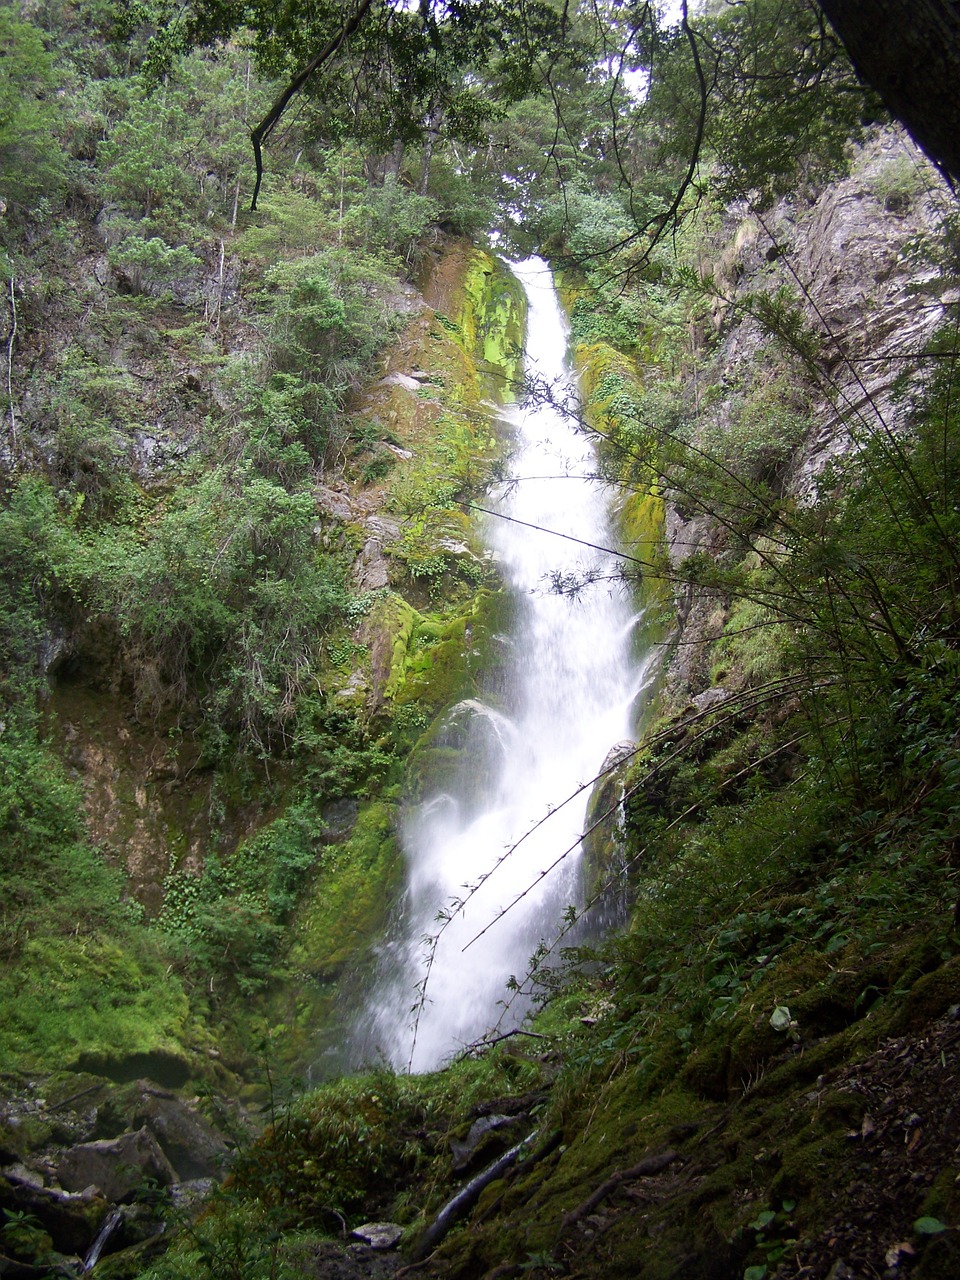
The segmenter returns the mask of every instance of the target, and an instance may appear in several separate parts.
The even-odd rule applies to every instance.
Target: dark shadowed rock
[[[22,1180],[14,1171],[5,1171],[0,1177],[0,1208],[14,1215],[24,1214],[35,1219],[50,1237],[56,1250],[65,1254],[83,1255],[89,1248],[110,1208],[103,1197],[90,1192],[70,1194],[57,1189],[38,1186],[32,1178]]]
[[[501,1141],[496,1154],[500,1153],[516,1139],[509,1137],[526,1118],[494,1114],[482,1116],[475,1120],[463,1141],[451,1137],[450,1146],[453,1173],[463,1173],[477,1164],[489,1159],[494,1153],[488,1136],[495,1133],[501,1134]]]
[[[329,843],[341,843],[349,837],[356,822],[359,811],[358,801],[352,797],[346,797],[326,804],[320,813],[324,824],[324,839]]]
[[[379,1250],[360,1242],[345,1246],[335,1241],[324,1241],[318,1243],[305,1245],[291,1254],[291,1262],[296,1270],[296,1274],[308,1280],[384,1280],[395,1273],[402,1262],[393,1250]]]
[[[162,1089],[148,1081],[138,1081],[137,1097],[132,1116],[132,1126],[142,1128],[145,1124],[157,1139],[164,1154],[176,1172],[178,1181],[221,1176],[228,1149],[222,1137],[210,1125],[203,1116],[169,1091]]]

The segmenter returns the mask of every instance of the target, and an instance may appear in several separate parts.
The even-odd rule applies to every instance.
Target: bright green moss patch
[[[381,802],[362,807],[351,837],[342,845],[327,845],[321,853],[318,871],[309,896],[295,920],[295,941],[290,952],[290,963],[295,969],[319,977],[335,976],[346,963],[356,960],[383,931],[403,867],[396,843],[395,806]]]
[[[197,1033],[185,991],[160,957],[141,941],[134,956],[131,938],[123,945],[98,933],[28,940],[16,965],[4,968],[0,981],[0,994],[7,1012],[0,1030],[0,1055],[6,1063],[19,1063],[24,1070],[79,1062],[81,1057],[109,1060],[140,1054],[168,1053],[183,1057],[185,1044],[194,1041]]]
[[[488,254],[475,249],[470,256],[464,281],[464,303],[458,319],[466,350],[476,352],[483,361],[483,372],[490,386],[488,393],[504,403],[513,400],[517,383],[522,372],[523,350],[523,332],[526,310],[526,300],[521,285],[505,268]]]

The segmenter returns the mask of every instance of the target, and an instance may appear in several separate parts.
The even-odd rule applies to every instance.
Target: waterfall
[[[464,761],[459,775],[408,815],[402,834],[409,870],[401,937],[385,946],[384,977],[368,1006],[363,1033],[366,1054],[382,1053],[398,1067],[429,1070],[498,1024],[511,975],[522,979],[540,939],[553,940],[567,907],[579,903],[578,847],[589,791],[561,804],[598,773],[611,746],[631,733],[630,709],[644,678],[633,655],[632,634],[638,617],[626,591],[614,581],[599,581],[575,595],[550,590],[551,575],[610,575],[618,564],[597,548],[613,546],[610,490],[592,477],[597,467],[591,444],[557,407],[576,398],[567,356],[567,329],[548,266],[536,257],[511,267],[526,291],[529,307],[525,356],[528,377],[553,392],[503,412],[516,437],[509,478],[486,504],[500,515],[487,520],[485,536],[516,607],[496,693],[461,703],[449,713],[446,729]],[[445,925],[427,972],[423,939],[439,930],[437,914],[466,899]],[[515,1027],[525,1009],[515,996],[503,1027]],[[411,1009],[426,971],[425,999],[415,1019]]]

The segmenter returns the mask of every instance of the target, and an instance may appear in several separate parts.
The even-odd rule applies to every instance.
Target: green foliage
[[[763,204],[796,187],[800,181],[821,182],[845,169],[847,143],[862,136],[863,122],[879,106],[858,86],[843,48],[823,26],[818,8],[799,0],[755,0],[750,4],[727,7],[696,22],[698,52],[707,90],[704,141],[714,162],[710,181],[722,199],[757,196]],[[654,118],[672,121],[669,149],[680,160],[689,155],[702,105],[687,36],[679,30],[665,41],[651,85],[648,110]]]
[[[446,1147],[449,1134],[467,1131],[472,1108],[494,1096],[506,1099],[541,1085],[544,1071],[536,1063],[494,1050],[478,1060],[462,1060],[447,1070],[430,1076],[398,1076],[386,1071],[335,1081],[301,1095],[285,1112],[274,1114],[273,1123],[256,1143],[240,1152],[230,1183],[216,1192],[198,1219],[181,1223],[174,1246],[143,1274],[143,1280],[191,1280],[196,1276],[230,1280],[239,1275],[258,1280],[287,1280],[304,1273],[320,1236],[341,1235],[345,1225],[378,1218],[407,1224],[438,1208],[449,1196]]]
[[[323,830],[315,794],[290,804],[284,813],[244,842],[226,862],[209,855],[200,873],[171,872],[164,884],[164,902],[157,927],[187,944],[190,966],[202,973],[211,973],[246,995],[262,989],[278,969],[282,931],[317,861]]]
[[[205,860],[202,873],[197,877],[175,872],[164,881],[164,906],[157,923],[161,930],[186,944],[185,959],[190,969],[209,976],[211,991],[215,992],[217,984],[226,984],[246,997],[262,989],[274,974],[282,932],[273,920],[258,886],[249,887],[246,862],[241,858],[224,865],[212,854]]]
[[[34,1215],[22,1210],[16,1211],[5,1208],[3,1212],[5,1220],[0,1232],[4,1246],[18,1257],[28,1259],[39,1267],[53,1260],[53,1241],[49,1234],[44,1230],[41,1222]]]
[[[60,513],[50,486],[38,477],[24,477],[13,487],[0,511],[0,583],[3,605],[0,611],[0,695],[4,706],[14,707],[26,699],[20,710],[27,715],[41,672],[42,653],[52,627],[72,605],[82,552],[73,530]]]
[[[416,12],[370,10],[349,40],[308,84],[313,130],[324,142],[337,144],[350,137],[387,152],[396,145],[430,144],[437,134],[468,145],[484,145],[489,122],[501,116],[504,104],[525,96],[535,86],[537,58],[548,48],[559,52],[563,45],[564,26],[553,7],[542,0],[517,5],[516,0],[487,0],[462,13],[427,4]],[[200,44],[232,39],[239,24],[249,29],[260,69],[269,76],[291,79],[315,52],[336,40],[343,27],[342,6],[328,1],[313,6],[308,13],[286,14],[260,3],[242,14],[228,5],[208,6],[190,18],[185,35]]]
[[[145,1270],[138,1272],[139,1280],[240,1280],[296,1280],[302,1273],[300,1256],[288,1257],[282,1248],[275,1215],[241,1201],[229,1192],[221,1192],[214,1198],[200,1221],[180,1221],[180,1235],[174,1246]],[[176,1223],[175,1210],[171,1210],[167,1219]],[[307,1246],[314,1241],[309,1238],[304,1242]]]
[[[297,373],[306,380],[330,386],[341,393],[368,371],[372,359],[390,333],[395,318],[391,307],[378,299],[378,290],[386,291],[392,283],[379,259],[331,250],[292,262],[284,262],[266,272],[265,283],[271,300],[273,363],[280,371]]]
[[[178,1047],[190,1033],[187,1002],[177,979],[170,975],[165,958],[137,922],[137,913],[125,897],[123,877],[86,840],[78,786],[67,779],[60,761],[40,737],[28,708],[4,713],[0,735],[0,954],[3,958],[0,998],[5,1013],[0,1041],[4,1061],[36,1070],[75,1062],[78,1049],[110,1055]]]
[[[180,101],[159,99],[144,94],[132,103],[128,112],[97,150],[105,197],[134,219],[141,220],[158,234],[173,232],[185,214],[193,194],[189,162],[193,138],[199,136],[198,126]]]
[[[110,251],[109,258],[112,266],[121,273],[134,293],[144,293],[162,297],[172,297],[174,285],[196,273],[202,265],[200,259],[184,246],[173,248],[157,235],[146,240],[138,235],[130,235]]]
[[[544,220],[546,237],[563,235],[566,248],[575,260],[587,260],[596,255],[604,255],[615,245],[629,237],[632,230],[630,218],[621,200],[612,194],[574,188],[551,206]]]
[[[359,206],[355,215],[356,238],[368,248],[403,257],[409,262],[416,252],[416,246],[429,225],[437,220],[438,206],[436,199],[415,193],[398,181],[395,175],[388,175],[382,185],[367,192],[367,204]]]
[[[883,162],[869,177],[869,181],[886,211],[902,215],[906,214],[915,202],[935,185],[934,172],[922,159],[906,154],[901,154]]]
[[[198,703],[212,729],[239,731],[247,746],[264,752],[270,744],[283,744],[295,738],[300,697],[315,689],[315,651],[321,631],[335,618],[344,598],[337,566],[319,557],[313,547],[314,503],[309,493],[290,493],[275,481],[244,468],[233,475],[214,470],[172,496],[141,548],[117,544],[114,562],[104,567],[108,576],[97,584],[98,595],[115,610],[129,650],[133,673],[143,703],[180,709]]]
[[[153,945],[137,926],[137,910],[126,900],[123,877],[87,840],[80,793],[45,740],[35,702],[41,686],[43,654],[49,651],[52,630],[74,611],[86,577],[85,547],[61,512],[47,483],[26,477],[16,485],[0,512],[0,620],[0,954],[3,958],[0,1001],[5,1011],[0,1047],[5,1062],[37,1068],[74,1061],[78,1045],[111,1053],[176,1045],[187,1030],[186,1001],[176,979],[169,976]]]
[[[8,215],[18,219],[57,203],[66,177],[63,158],[57,139],[60,111],[55,102],[56,82],[53,61],[44,46],[43,33],[29,22],[16,17],[13,5],[0,9],[0,54],[2,61],[0,80],[0,197],[6,205]]]
[[[377,1183],[386,1197],[402,1188],[425,1155],[416,1137],[424,1122],[424,1112],[416,1090],[400,1078],[385,1073],[372,1079],[344,1079],[306,1098],[285,1116],[269,1138],[265,1151],[256,1152],[235,1171],[240,1188],[252,1190],[267,1205],[282,1206],[289,1222],[295,1210],[297,1221],[330,1225],[323,1212],[356,1213]]]
[[[158,88],[150,77],[135,76],[121,85],[101,86],[83,84],[82,105],[102,119],[107,136],[96,144],[97,178],[109,207],[105,224],[111,236],[120,240],[130,233],[148,241],[158,236],[170,246],[187,238],[204,239],[212,230],[236,223],[243,175],[249,163],[248,143],[242,120],[262,107],[263,87],[252,83],[243,53],[236,49],[205,56],[196,55],[177,62],[164,84]]]

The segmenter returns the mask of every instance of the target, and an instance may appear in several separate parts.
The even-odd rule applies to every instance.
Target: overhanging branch
[[[256,181],[251,203],[251,211],[255,211],[263,177],[262,147],[282,117],[289,103],[303,87],[312,75],[337,53],[344,43],[358,28],[371,7],[373,0],[360,0],[359,6],[337,34],[310,60],[286,87],[274,102],[262,120],[251,132],[256,168]]]

